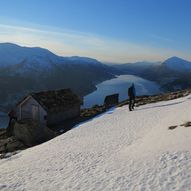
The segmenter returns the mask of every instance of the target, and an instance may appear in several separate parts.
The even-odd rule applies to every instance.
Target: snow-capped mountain
[[[168,68],[172,70],[179,71],[177,72],[182,72],[191,71],[191,62],[174,56],[175,57],[172,57],[164,61],[162,64]]]
[[[43,70],[47,70],[51,69],[55,66],[61,65],[64,66],[69,64],[72,65],[79,65],[83,64],[83,66],[86,65],[90,65],[94,67],[96,66],[99,67],[106,67],[105,65],[95,59],[92,58],[75,56],[69,57],[64,57],[58,56],[46,49],[37,47],[23,47],[15,44],[9,43],[0,43],[0,68],[5,68],[9,67],[20,66],[21,67],[17,67],[17,73],[20,72],[20,73],[25,72],[28,70],[30,71],[30,70],[34,69],[38,71]]]
[[[9,43],[0,43],[0,89],[6,89],[5,92],[0,91],[0,106],[8,102],[10,106],[14,102],[16,102],[25,95],[29,92],[34,91],[39,91],[49,89],[70,88],[78,94],[78,95],[83,96],[92,91],[96,89],[95,85],[101,82],[115,77],[113,68],[102,63],[95,59],[84,57],[72,56],[74,57],[64,57],[58,56],[54,54],[48,50],[37,47],[34,48],[24,47]]]
[[[30,67],[34,66],[33,65],[33,64],[38,63],[38,66],[41,67],[48,67],[51,65],[51,61],[52,62],[56,63],[61,61],[62,59],[51,52],[49,50],[37,47],[32,48],[28,47],[22,47],[15,44],[9,43],[0,43],[0,67],[4,67],[11,66],[21,63],[25,62],[29,65],[30,62]]]

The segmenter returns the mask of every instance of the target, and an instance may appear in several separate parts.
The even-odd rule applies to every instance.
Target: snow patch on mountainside
[[[39,47],[32,48],[26,47],[22,47],[15,44],[9,43],[0,43],[0,66],[6,66],[15,65],[20,63],[26,60],[29,62],[30,61],[32,62],[40,60],[39,61],[39,62],[43,60],[43,59],[47,61],[47,59],[49,59],[53,61],[58,61],[58,57],[46,49],[38,48]]]
[[[74,57],[64,57],[58,56],[49,51],[49,50],[37,47],[23,47],[15,44],[9,43],[0,43],[0,67],[6,67],[11,66],[20,65],[20,67],[18,71],[17,69],[17,73],[23,73],[27,71],[34,70],[41,70],[41,71],[45,70],[49,70],[53,68],[54,66],[59,65],[65,66],[67,64],[87,64],[99,66],[104,66],[103,64],[95,59],[90,58],[86,57],[72,56]]]
[[[121,108],[112,109],[104,114],[78,126],[69,132],[38,146],[23,151],[18,154],[6,159],[0,160],[0,190],[14,190],[18,191],[23,190],[31,191],[50,190],[85,190],[118,190],[122,191],[131,190],[139,190],[172,191],[170,190],[184,191],[191,190],[191,127],[182,127],[181,124],[191,120],[191,95],[187,97],[145,105],[137,108],[132,112],[128,112],[128,105]],[[173,131],[167,128],[172,125],[179,125]]]

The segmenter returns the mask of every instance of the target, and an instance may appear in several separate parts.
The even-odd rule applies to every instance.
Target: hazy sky
[[[93,57],[103,61],[120,62],[138,61],[140,60],[161,61],[169,57],[174,55],[191,60],[191,1],[189,0],[0,0],[0,42],[11,42],[26,46],[38,46],[46,48],[59,55],[65,56],[76,55]]]

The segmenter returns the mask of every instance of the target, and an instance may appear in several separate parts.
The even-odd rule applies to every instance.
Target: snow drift
[[[111,110],[104,114],[78,126],[69,132],[41,145],[23,151],[18,154],[6,159],[0,160],[0,190],[37,190],[121,190],[165,190],[179,190],[183,191],[191,190],[191,127],[184,127],[180,125],[191,120],[191,95],[186,97],[164,102],[160,102],[139,107],[133,112],[128,112],[128,106]],[[175,129],[169,131],[168,127],[174,125],[179,125]]]

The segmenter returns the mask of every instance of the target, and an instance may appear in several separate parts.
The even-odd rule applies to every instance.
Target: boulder
[[[22,142],[18,140],[14,137],[13,136],[6,139],[0,140],[0,153],[4,153],[11,152],[18,150],[20,150],[26,148],[26,147]]]
[[[22,143],[22,142],[18,140],[14,137],[10,137],[7,142],[6,149],[7,152],[13,152],[17,150],[21,150],[27,147]]]
[[[5,139],[1,140],[0,141],[0,153],[2,153],[6,152],[6,150],[7,140]]]
[[[0,140],[5,139],[7,138],[7,134],[6,129],[0,129]]]
[[[33,146],[42,143],[51,139],[55,137],[55,132],[51,130],[45,126],[40,125],[39,123],[31,120],[24,120],[26,121],[17,122],[15,123],[14,128],[14,135],[17,139],[21,141],[27,146]]]

